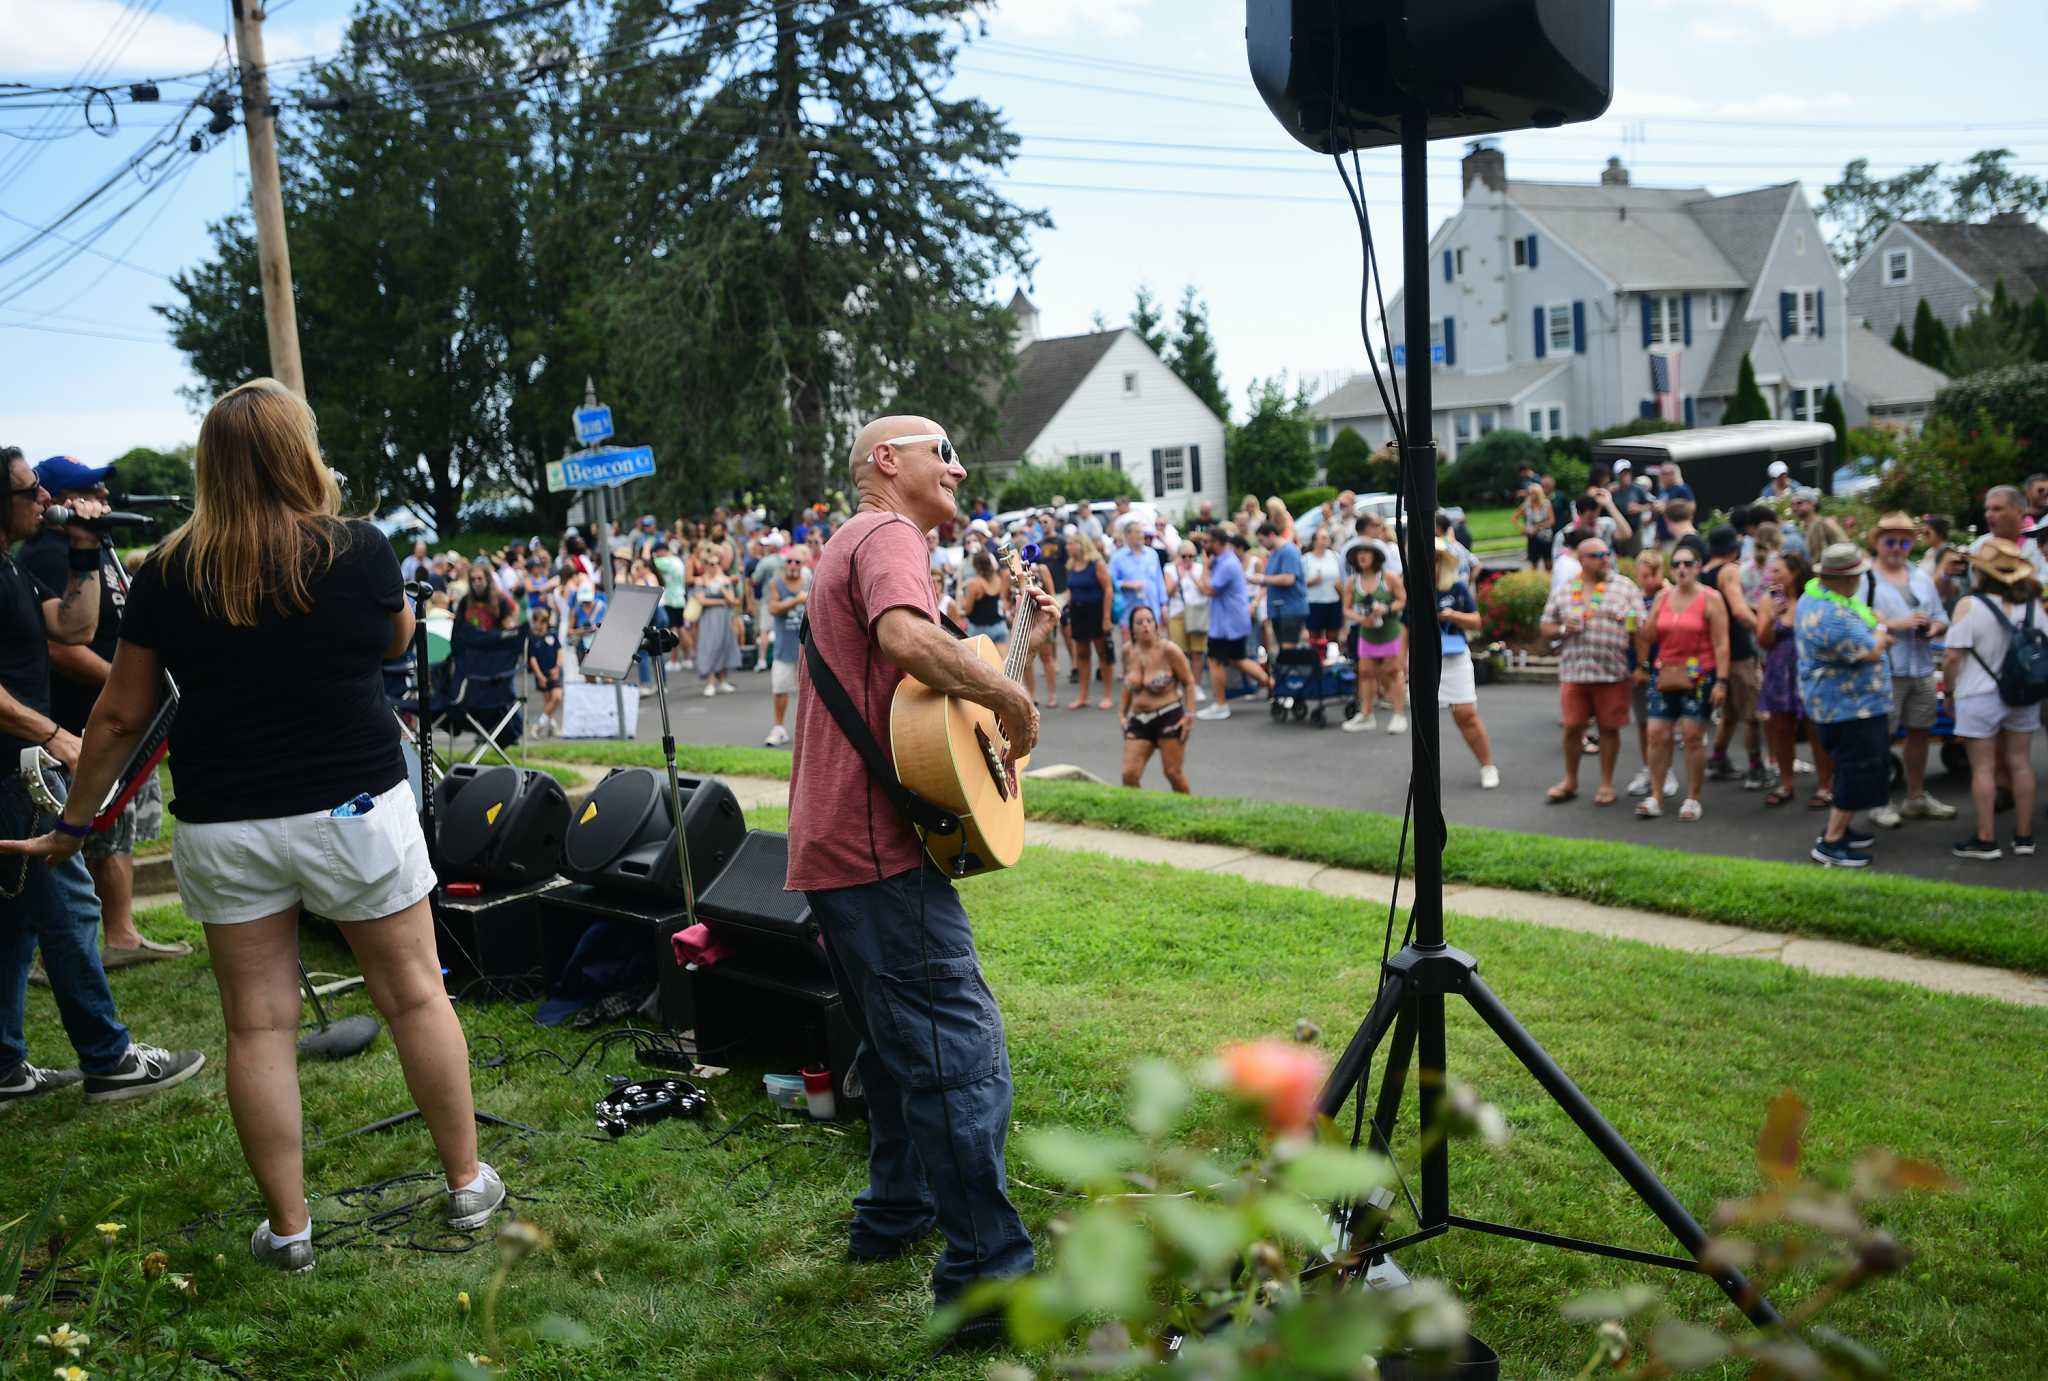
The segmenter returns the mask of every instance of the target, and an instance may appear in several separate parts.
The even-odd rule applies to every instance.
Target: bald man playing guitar
[[[977,1281],[1026,1274],[1035,1261],[1030,1237],[1006,1193],[1005,1143],[1013,1090],[1001,1017],[978,961],[969,920],[949,876],[931,863],[894,780],[876,780],[888,749],[892,697],[906,673],[934,691],[993,710],[1011,763],[1029,754],[1038,736],[1038,713],[1029,694],[942,627],[930,579],[925,533],[955,516],[955,490],[966,474],[944,428],[926,417],[888,415],[865,424],[848,456],[859,512],[835,531],[815,563],[794,744],[787,888],[804,891],[824,937],[830,966],[862,1040],[855,1064],[868,1105],[871,1141],[869,1186],[855,1199],[848,1252],[855,1261],[884,1261],[906,1254],[937,1226],[946,1242],[932,1274],[935,1304],[942,1309]],[[813,670],[821,660],[859,720],[850,732],[820,701]],[[979,1316],[954,1333],[954,1345],[993,1344],[1003,1336],[999,1318]],[[1049,592],[1033,590],[1035,637],[1052,636],[1058,612]],[[861,723],[883,754],[865,758],[849,736]]]

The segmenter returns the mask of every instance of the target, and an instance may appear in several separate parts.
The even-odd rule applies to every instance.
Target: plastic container
[[[834,1077],[830,1071],[819,1069],[805,1069],[800,1073],[810,1117],[815,1120],[832,1120],[836,1114],[835,1085]]]
[[[770,1101],[780,1108],[791,1110],[802,1110],[808,1105],[804,1078],[798,1075],[776,1074],[763,1075],[763,1088]]]

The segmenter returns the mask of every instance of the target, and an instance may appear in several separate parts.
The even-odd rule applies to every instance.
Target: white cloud
[[[1035,38],[1060,37],[1076,33],[1092,36],[1126,37],[1139,29],[1141,12],[1148,8],[1151,0],[1001,0],[992,18],[991,31],[994,37]]]
[[[146,76],[203,69],[224,54],[222,30],[173,16],[153,14],[136,24],[132,5],[118,0],[0,0],[0,32],[8,35],[7,71],[13,78],[67,81],[91,61],[106,59],[102,47],[116,32],[119,55],[108,70],[108,78]],[[341,37],[340,25],[329,22],[315,25],[266,25],[266,54],[271,62],[333,50]]]
[[[1789,0],[1722,0],[1723,13],[1694,20],[1688,32],[1701,41],[1715,42],[1750,36],[1756,32],[1756,24],[1744,24],[1725,11],[1742,11],[1777,30],[1794,37],[1816,37],[1869,26],[1896,18],[1928,20],[1947,18],[1976,11],[1979,0]]]
[[[1695,41],[1706,43],[1728,43],[1746,40],[1755,36],[1757,31],[1754,23],[1723,15],[1697,17],[1687,26],[1687,37]]]
[[[1854,106],[1855,99],[1845,91],[1809,93],[1774,92],[1751,98],[1708,100],[1671,90],[1626,87],[1618,89],[1608,118],[1627,119],[1653,119],[1657,117],[1791,117],[1839,111]]]

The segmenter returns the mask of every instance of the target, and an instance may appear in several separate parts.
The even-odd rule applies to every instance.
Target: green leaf
[[[1187,1104],[1189,1092],[1179,1073],[1169,1063],[1149,1058],[1135,1066],[1131,1074],[1127,1092],[1129,1121],[1134,1130],[1149,1140],[1160,1140],[1169,1132]]]
[[[1268,1193],[1248,1208],[1267,1231],[1306,1246],[1319,1247],[1336,1242],[1338,1234],[1323,1210],[1309,1201],[1284,1193]]]
[[[1356,1199],[1389,1182],[1392,1177],[1391,1168],[1384,1157],[1335,1147],[1316,1145],[1304,1149],[1284,1164],[1278,1177],[1282,1185],[1303,1197],[1314,1200]]]
[[[1628,1319],[1657,1303],[1660,1298],[1659,1292],[1648,1286],[1634,1285],[1618,1289],[1589,1292],[1567,1301],[1561,1308],[1561,1313],[1568,1319],[1586,1322]]]
[[[1089,1135],[1069,1128],[1046,1128],[1030,1133],[1022,1139],[1023,1150],[1030,1163],[1068,1186],[1085,1189],[1114,1182],[1123,1170],[1136,1162],[1142,1153],[1142,1147],[1127,1138],[1112,1138]]]
[[[1654,1327],[1649,1340],[1654,1357],[1672,1370],[1682,1372],[1702,1369],[1727,1356],[1733,1348],[1730,1340],[1717,1331],[1674,1318],[1665,1318]]]
[[[595,1345],[597,1340],[594,1334],[578,1322],[560,1315],[550,1314],[540,1320],[534,1330],[535,1340],[551,1342],[570,1348],[585,1348]]]
[[[1100,1208],[1083,1212],[1065,1237],[1061,1250],[1060,1275],[1065,1284],[1068,1305],[1078,1314],[1101,1314],[1119,1317],[1137,1314],[1146,1308],[1150,1258],[1150,1241],[1141,1227],[1123,1212]]]
[[[1893,1375],[1884,1359],[1865,1345],[1826,1326],[1815,1326],[1808,1330],[1808,1339],[1815,1349],[1833,1365],[1835,1374],[1868,1381]]]
[[[1251,1238],[1240,1215],[1230,1209],[1179,1198],[1163,1198],[1152,1203],[1146,1211],[1160,1237],[1206,1272],[1218,1270],[1240,1254]]]

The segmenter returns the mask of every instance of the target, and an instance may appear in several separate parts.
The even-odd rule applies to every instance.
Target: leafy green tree
[[[2020,310],[2031,350],[2031,358],[2038,362],[2048,362],[2048,294],[2038,293]]]
[[[1177,311],[1176,321],[1166,361],[1169,366],[1218,418],[1229,421],[1230,404],[1220,376],[1207,304],[1198,298],[1192,284],[1185,286]]]
[[[1772,415],[1769,405],[1758,385],[1749,355],[1745,352],[1739,367],[1736,391],[1730,400],[1722,419],[1725,426],[1744,422],[1769,419]]]
[[[1071,502],[1093,502],[1123,497],[1138,498],[1143,496],[1133,480],[1123,470],[1103,465],[1085,465],[1071,461],[1064,464],[1026,464],[1019,466],[998,490],[995,505],[998,510],[1033,508],[1047,504],[1057,495]]]
[[[1559,450],[1590,463],[1592,444],[1618,437],[1631,437],[1685,429],[1682,423],[1659,417],[1635,417],[1614,426],[1595,429],[1589,435],[1583,457],[1569,443],[1570,438],[1566,438],[1566,444],[1553,443],[1553,450]]]
[[[1915,311],[1911,352],[1914,358],[1924,364],[1947,373],[1953,373],[1953,348],[1947,328],[1933,312],[1927,301],[1922,298]]]
[[[1819,409],[1818,420],[1828,423],[1833,428],[1836,439],[1838,456],[1846,455],[1848,432],[1845,411],[1835,389],[1830,385],[1825,393]]]
[[[2029,175],[2015,173],[2005,165],[2015,156],[2011,149],[2001,148],[1977,151],[1966,162],[1963,170],[1948,182],[1951,218],[1970,221],[1985,220],[1998,215],[2018,215],[2033,219],[2048,211],[2048,183]]]
[[[109,488],[123,494],[191,496],[194,486],[193,445],[185,444],[166,450],[136,446],[115,459],[116,474]]]
[[[1911,343],[1906,331],[1905,323],[1901,321],[1896,325],[1889,343],[1892,348],[1903,354],[1911,355]]]
[[[1136,290],[1134,305],[1127,323],[1153,351],[1164,359],[1169,352],[1170,340],[1164,321],[1164,311],[1154,298],[1148,285],[1141,284]]]
[[[1461,448],[1456,459],[1439,470],[1439,497],[1444,503],[1474,507],[1508,503],[1517,474],[1525,466],[1542,473],[1550,456],[1541,440],[1527,432],[1511,429],[1498,429]],[[1560,493],[1569,493],[1560,483]]]
[[[1316,464],[1312,440],[1312,422],[1306,388],[1290,391],[1284,373],[1264,379],[1253,379],[1249,389],[1249,412],[1244,424],[1231,426],[1226,447],[1230,490],[1270,496],[1306,486],[1313,478]]]
[[[1366,492],[1380,487],[1373,482],[1375,475],[1372,446],[1353,428],[1343,426],[1332,439],[1325,463],[1325,482],[1334,488]]]
[[[1933,217],[1940,211],[1943,195],[1937,162],[1916,166],[1888,178],[1871,178],[1867,157],[1849,161],[1840,180],[1823,186],[1819,216],[1834,228],[1830,246],[1837,260],[1846,267],[1861,259],[1893,221]]]
[[[2029,326],[2022,313],[2005,295],[2004,283],[1996,283],[1992,302],[1958,326],[1951,337],[1950,358],[1952,375],[1963,376],[2029,362],[2034,356],[2034,344]]]

